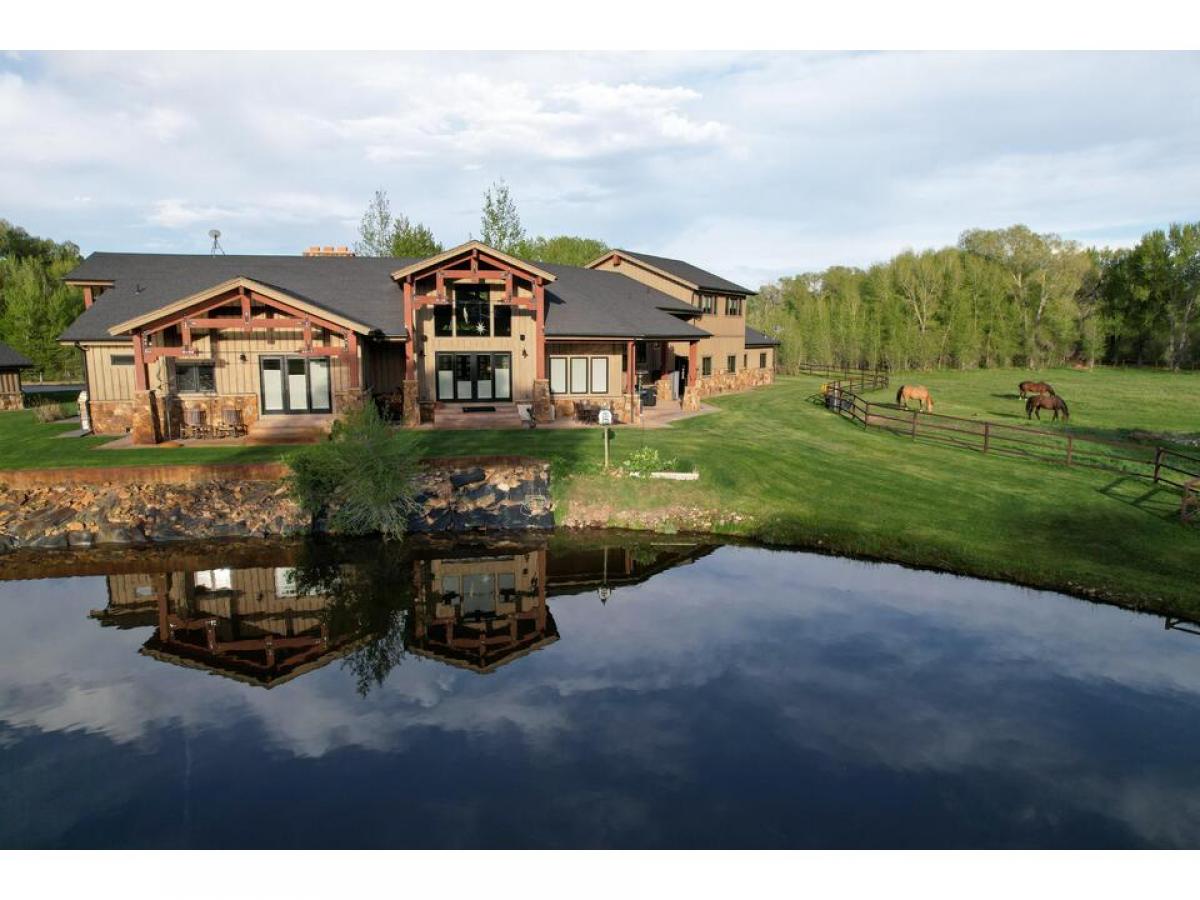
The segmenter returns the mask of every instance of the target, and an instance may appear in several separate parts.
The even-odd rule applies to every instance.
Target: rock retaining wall
[[[0,552],[21,548],[46,549],[88,548],[101,545],[137,545],[173,541],[301,535],[311,532],[313,522],[290,498],[281,477],[261,480],[262,472],[252,470],[237,479],[225,468],[224,477],[213,479],[211,470],[198,474],[190,483],[175,473],[170,483],[90,479],[90,484],[56,472],[53,478],[26,478],[20,483],[0,483]],[[419,510],[410,517],[410,530],[418,532],[553,528],[553,520],[548,463],[517,457],[431,461],[417,478]]]

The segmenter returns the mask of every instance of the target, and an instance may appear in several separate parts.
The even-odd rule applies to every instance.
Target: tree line
[[[82,377],[82,357],[74,348],[58,345],[57,337],[84,310],[82,292],[64,284],[61,279],[80,263],[79,247],[70,241],[61,243],[31,235],[24,229],[0,219],[0,340],[29,357],[35,363],[32,378],[75,380]]]
[[[1098,363],[1195,367],[1200,361],[1200,309],[1200,222],[1149,232],[1134,247],[1118,250],[1087,248],[1054,234],[1037,234],[1023,224],[996,230],[975,229],[964,232],[955,246],[918,252],[910,250],[864,269],[835,266],[821,272],[785,277],[765,286],[750,305],[749,323],[781,340],[780,361],[784,368],[803,362],[912,368],[1040,367]]]

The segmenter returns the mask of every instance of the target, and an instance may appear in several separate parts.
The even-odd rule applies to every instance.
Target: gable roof
[[[164,306],[117,324],[109,328],[110,335],[118,336],[161,319],[172,314],[181,312],[208,299],[240,287],[255,291],[263,295],[290,305],[301,311],[329,319],[334,323],[358,331],[371,332],[372,328],[359,321],[348,319],[337,312],[312,303],[302,296],[243,276],[239,276],[208,288]]]
[[[746,326],[745,333],[745,345],[747,348],[754,347],[759,347],[778,346],[781,342],[756,329]]]
[[[605,259],[613,253],[619,254],[680,282],[697,290],[749,295],[757,293],[731,281],[685,261],[676,259],[620,249],[616,249],[600,258]]]
[[[492,256],[501,261],[551,282],[555,280],[555,275],[533,263],[517,258],[496,249],[477,240],[471,240],[460,245],[430,257],[411,261],[391,273],[393,280],[400,281],[408,275],[433,268],[444,262],[471,250],[478,250]]]
[[[271,256],[224,256],[94,252],[64,279],[70,281],[113,281],[112,285],[59,336],[63,342],[126,342],[129,337],[113,333],[193,302],[229,284],[253,283],[283,295],[280,299],[306,304],[326,315],[356,322],[387,337],[405,337],[402,293],[392,274],[428,261],[405,258]],[[546,332],[549,337],[610,337],[626,339],[696,339],[709,334],[683,320],[698,316],[696,307],[615,272],[545,264],[535,266],[516,259],[515,263],[546,278],[547,309]]]
[[[352,320],[388,336],[404,336],[403,313],[397,287],[389,275],[398,265],[412,260],[391,258],[167,254],[94,252],[66,277],[67,281],[113,281],[112,285],[59,336],[62,341],[117,341],[110,329],[237,278],[245,278],[278,289],[321,310]]]
[[[2,342],[0,342],[0,369],[12,369],[31,368],[35,365],[30,359]]]

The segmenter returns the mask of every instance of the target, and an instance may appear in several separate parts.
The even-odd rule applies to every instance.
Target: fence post
[[[1154,466],[1153,479],[1154,483],[1158,483],[1160,476],[1160,470],[1165,449],[1160,446],[1155,448]]]
[[[990,423],[985,421],[983,431],[983,448],[982,453],[987,454],[988,453],[990,444]]]
[[[864,427],[870,427],[870,408],[871,404],[870,401],[865,401],[864,410]]]
[[[1073,451],[1073,436],[1068,434],[1067,440],[1066,463],[1068,467],[1072,465]]]
[[[918,421],[919,410],[913,410],[912,422],[911,431],[911,435],[914,439],[917,435]]]

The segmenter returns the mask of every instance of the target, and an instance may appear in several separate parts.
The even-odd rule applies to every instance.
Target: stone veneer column
[[[133,396],[131,435],[134,444],[151,445],[159,443],[160,439],[160,432],[156,407],[154,390],[136,390]]]
[[[695,384],[686,386],[682,404],[682,410],[689,412],[699,411],[701,402],[699,387],[699,380]]]
[[[535,422],[548,422],[552,420],[553,410],[549,381],[548,379],[535,379],[533,383],[532,398],[532,414]]]
[[[419,384],[416,379],[406,379],[402,386],[402,414],[404,427],[417,427],[420,423]]]

